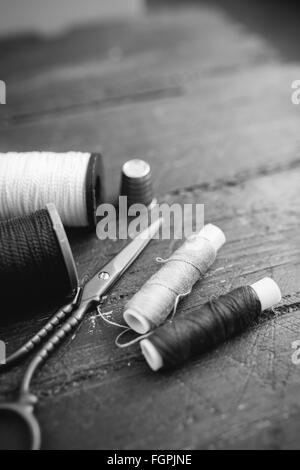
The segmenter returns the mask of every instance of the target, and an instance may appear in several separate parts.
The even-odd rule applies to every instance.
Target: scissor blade
[[[133,262],[148,244],[158,231],[162,223],[162,218],[159,218],[136,237],[128,244],[86,284],[83,291],[81,302],[94,301],[100,301],[101,298],[105,293]]]

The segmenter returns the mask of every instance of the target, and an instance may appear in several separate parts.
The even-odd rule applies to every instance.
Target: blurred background
[[[44,0],[1,0],[0,5],[0,35],[6,35],[19,34],[30,31],[34,31],[46,34],[53,34],[60,31],[64,28],[100,19],[107,18],[130,15],[136,15],[142,12],[144,5],[144,0],[71,0],[54,0],[50,1]]]
[[[117,192],[119,185],[120,165],[129,158],[144,158],[151,164],[157,193],[229,176],[268,162],[272,164],[293,158],[298,147],[298,107],[291,104],[291,83],[300,76],[299,67],[300,53],[298,45],[300,38],[298,3],[293,1],[244,0],[86,0],[0,0],[0,79],[7,83],[7,105],[0,108],[0,142],[2,150],[29,150],[33,148],[59,150],[103,150],[105,158],[107,193]],[[191,170],[182,172],[187,167]]]

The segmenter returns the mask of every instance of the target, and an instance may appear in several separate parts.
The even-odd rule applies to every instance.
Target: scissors
[[[47,322],[45,326],[17,351],[7,358],[6,365],[11,365],[26,355],[37,345],[51,333],[54,328],[61,324],[57,331],[53,333],[47,341],[35,355],[29,364],[22,379],[18,400],[14,402],[0,404],[0,450],[9,448],[16,449],[16,444],[26,449],[37,450],[41,447],[41,432],[39,424],[34,415],[34,407],[37,403],[37,397],[30,392],[30,385],[34,374],[39,366],[46,360],[49,355],[59,344],[82,320],[85,314],[101,301],[102,297],[108,290],[121,276],[139,255],[158,231],[162,221],[160,217],[128,244],[107,264],[99,271],[83,286],[78,286],[77,291],[71,303],[64,306]],[[13,434],[13,443],[8,435]]]

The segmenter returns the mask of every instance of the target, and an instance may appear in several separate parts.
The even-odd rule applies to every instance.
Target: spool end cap
[[[144,316],[137,312],[129,309],[124,311],[123,317],[125,321],[129,326],[132,329],[136,332],[140,334],[145,334],[150,331],[151,327],[150,323],[147,318],[144,317]]]
[[[208,240],[216,251],[216,252],[222,247],[226,240],[225,234],[224,233],[220,228],[213,224],[206,224],[199,233],[202,237]]]
[[[153,371],[157,371],[163,367],[163,361],[161,356],[155,347],[151,342],[149,339],[143,339],[140,343],[141,349],[144,356],[148,364]]]
[[[261,304],[262,311],[272,307],[276,304],[280,302],[282,297],[280,289],[278,285],[271,277],[265,277],[251,285],[252,289],[256,292]]]

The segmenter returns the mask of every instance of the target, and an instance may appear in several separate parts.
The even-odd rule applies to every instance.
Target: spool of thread
[[[140,342],[142,353],[152,370],[157,371],[163,367],[168,368],[177,366],[186,361],[191,357],[207,352],[232,336],[241,332],[258,319],[262,311],[272,307],[281,300],[281,292],[275,281],[267,277],[249,286],[240,287],[205,304],[200,308],[190,313],[187,317],[179,318],[160,327],[148,338],[144,339]]]
[[[74,293],[78,285],[77,273],[70,246],[60,218],[54,204],[48,204],[46,208],[29,215],[10,219],[0,222],[0,272],[1,300],[12,307],[15,306],[21,312],[24,306],[35,307],[70,296]]]
[[[146,206],[150,206],[153,201],[152,179],[150,165],[145,161],[138,159],[132,159],[125,163],[122,168],[120,194],[123,196],[127,196],[127,202],[128,206],[135,204],[143,204]]]
[[[76,227],[94,226],[96,222],[96,209],[103,199],[103,179],[102,158],[100,154],[76,152],[57,153],[51,152],[28,152],[22,153],[11,152],[7,153],[0,153],[0,220],[29,214],[45,207],[47,203],[55,203],[64,225]]]
[[[190,292],[193,286],[205,273],[215,260],[218,251],[225,242],[225,236],[221,229],[214,225],[208,223],[199,233],[188,238],[181,247],[174,252],[164,263],[163,267],[148,280],[126,305],[123,316],[126,323],[135,331],[140,334],[145,334],[165,321],[172,310],[176,308],[178,300]]]

